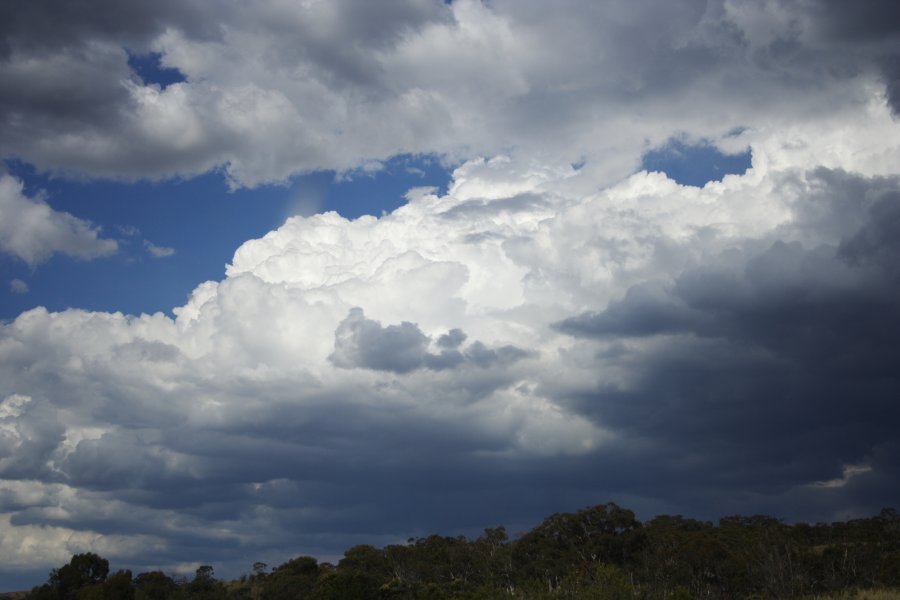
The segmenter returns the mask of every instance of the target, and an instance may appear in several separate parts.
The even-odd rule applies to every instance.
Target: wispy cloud
[[[176,252],[174,248],[163,246],[159,246],[147,240],[144,241],[144,246],[148,253],[155,258],[164,258],[173,256]]]
[[[859,465],[848,465],[844,466],[842,476],[838,478],[831,479],[826,481],[816,482],[814,485],[825,488],[841,488],[847,486],[851,479],[857,476],[871,472],[873,470],[869,465],[861,464]]]
[[[24,294],[28,292],[29,288],[28,284],[24,281],[18,278],[15,278],[10,281],[10,291],[16,294]]]

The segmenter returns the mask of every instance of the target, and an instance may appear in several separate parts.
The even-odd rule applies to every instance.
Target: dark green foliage
[[[58,600],[59,596],[57,590],[48,584],[46,584],[33,588],[27,597],[30,600]]]
[[[550,590],[559,586],[563,578],[572,572],[599,563],[607,563],[621,566],[631,561],[640,550],[643,540],[640,523],[636,521],[634,513],[611,503],[585,509],[576,513],[554,514],[515,543],[513,550],[513,560],[517,577],[544,581]]]
[[[135,594],[135,600],[165,600],[173,596],[178,587],[174,580],[160,571],[151,571],[153,572],[142,573],[134,578]]]
[[[322,577],[318,583],[313,597],[317,600],[337,600],[341,598],[359,598],[363,600],[375,600],[382,597],[381,590],[393,577],[393,572],[384,552],[369,545],[358,545],[347,550],[334,571]]]
[[[894,509],[885,509],[876,517],[831,524],[789,525],[768,516],[737,516],[720,519],[718,525],[677,516],[659,516],[641,525],[631,511],[609,503],[570,513],[554,514],[520,538],[510,541],[504,528],[487,529],[476,539],[430,535],[380,549],[364,544],[348,549],[336,567],[305,555],[294,558],[267,573],[265,563],[254,563],[251,574],[229,583],[216,581],[212,566],[201,566],[191,581],[179,584],[158,570],[133,577],[128,570],[109,575],[109,562],[92,553],[74,555],[70,563],[51,572],[47,583],[32,590],[28,600],[486,600],[499,599],[668,600],[801,598],[862,588],[900,586],[900,517]]]
[[[108,561],[93,553],[75,554],[68,564],[51,573],[49,583],[57,589],[61,599],[70,600],[76,598],[81,590],[85,587],[98,584],[106,580],[109,570]]]
[[[132,575],[130,571],[121,569],[101,583],[96,583],[88,585],[80,589],[76,596],[78,600],[134,600],[135,594],[132,582]]]
[[[194,579],[185,585],[182,591],[186,600],[218,600],[225,597],[225,589],[223,585],[214,578],[214,571],[212,566],[206,565],[202,565],[196,570]]]
[[[296,598],[305,598],[309,597],[316,585],[319,575],[319,567],[316,558],[306,556],[302,556],[293,559],[279,566],[267,577],[262,589],[261,600],[292,600]]]
[[[74,554],[69,563],[51,571],[46,584],[32,590],[29,596],[29,600],[78,600],[82,591],[85,598],[100,597],[97,588],[106,580],[109,570],[109,565],[108,561],[93,553]]]
[[[314,591],[309,596],[310,600],[343,600],[349,598],[361,600],[376,600],[380,598],[379,587],[375,585],[372,579],[360,574],[343,572],[331,572],[321,576],[316,583]]]

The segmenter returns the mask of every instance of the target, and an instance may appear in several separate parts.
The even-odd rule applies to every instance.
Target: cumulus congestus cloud
[[[223,278],[200,283],[172,316],[35,308],[0,326],[0,564],[47,569],[89,544],[118,563],[176,568],[199,558],[239,573],[249,556],[274,563],[301,552],[331,557],[357,542],[390,543],[423,533],[474,533],[499,523],[520,531],[551,512],[614,499],[643,513],[684,512],[705,518],[750,511],[815,520],[876,511],[899,497],[895,349],[898,343],[898,227],[900,132],[887,60],[898,52],[894,12],[880,2],[873,18],[850,15],[838,3],[706,2],[571,4],[393,1],[226,5],[112,3],[107,10],[54,17],[55,2],[33,2],[0,22],[0,150],[58,175],[158,178],[224,168],[233,186],[253,186],[317,168],[350,169],[403,152],[437,153],[457,165],[447,190],[415,189],[393,213],[349,220],[334,212],[296,217],[237,248]],[[26,197],[15,178],[0,178],[0,207],[47,235],[17,237],[24,228],[0,222],[3,249],[34,265],[56,251],[88,258],[116,250],[92,225]],[[640,168],[642,155],[674,139],[753,156],[749,170],[695,188]],[[186,80],[163,87],[144,84],[128,67],[128,52],[156,52]],[[185,253],[146,242],[147,250],[173,264]]]
[[[197,543],[208,543],[207,525],[227,523],[227,537],[253,545],[282,539],[285,549],[299,539],[325,553],[348,535],[387,540],[394,530],[460,526],[455,516],[439,523],[402,501],[435,503],[447,485],[462,491],[476,485],[496,499],[497,515],[509,513],[510,493],[548,484],[573,503],[608,494],[652,506],[678,507],[703,486],[709,511],[741,507],[739,490],[757,489],[763,506],[815,506],[822,514],[861,501],[853,489],[869,480],[868,505],[896,493],[893,427],[898,383],[889,352],[899,339],[891,217],[898,179],[802,167],[767,169],[764,165],[700,189],[678,185],[659,174],[638,173],[618,185],[585,195],[559,191],[578,173],[536,171],[526,185],[509,162],[476,160],[459,168],[447,195],[424,192],[390,215],[347,220],[332,213],[290,219],[280,228],[239,248],[223,281],[202,283],[174,318],[35,309],[3,326],[0,347],[3,397],[32,399],[3,439],[17,460],[6,484],[13,494],[27,479],[30,497],[47,499],[65,489],[66,516],[7,503],[15,521],[114,536],[126,529],[177,556],[163,524],[176,517],[172,505],[196,507],[182,524]],[[526,210],[505,200],[504,172],[541,199]],[[444,213],[475,199],[495,209],[478,211],[477,218],[448,220]],[[868,466],[841,486],[816,487],[816,482],[839,479],[847,464]],[[373,528],[371,508],[347,501],[364,489],[378,505],[378,526]],[[110,508],[104,519],[88,519],[84,511],[100,501]],[[541,504],[523,503],[511,513],[525,518]]]
[[[631,374],[627,381],[608,381],[572,396],[572,406],[587,416],[641,436],[718,463],[730,463],[736,471],[708,472],[709,477],[734,477],[787,490],[803,478],[829,480],[836,464],[865,464],[886,470],[897,469],[893,428],[900,418],[894,397],[900,385],[891,350],[900,340],[900,316],[893,236],[881,235],[893,227],[885,202],[894,207],[898,179],[865,179],[841,173],[814,172],[806,180],[816,191],[813,202],[800,203],[791,228],[783,228],[774,239],[749,239],[705,258],[704,263],[665,277],[635,284],[600,311],[588,311],[553,324],[556,330],[606,346],[620,345],[599,363],[626,369]],[[832,220],[839,233],[830,240],[802,240],[803,225],[811,218]],[[856,207],[850,219],[838,223],[838,207],[846,208],[851,200]],[[764,438],[768,449],[750,462],[742,458],[757,451]],[[897,489],[891,483],[873,495]]]

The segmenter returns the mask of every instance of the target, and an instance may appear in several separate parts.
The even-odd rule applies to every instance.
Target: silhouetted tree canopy
[[[266,572],[266,563],[253,563],[250,573],[231,583],[216,580],[212,565],[200,566],[192,579],[179,582],[159,570],[133,575],[125,569],[110,575],[108,561],[93,553],[75,554],[68,564],[52,570],[46,583],[31,590],[27,600],[316,600],[449,599],[480,600],[496,598],[530,599],[669,600],[756,598],[803,598],[861,588],[900,587],[900,514],[888,507],[874,517],[827,524],[789,524],[765,515],[723,517],[718,524],[662,514],[642,524],[631,511],[612,503],[549,516],[535,528],[511,540],[503,527],[488,528],[477,539],[431,535],[380,548],[361,544],[348,549],[336,566],[301,555]]]

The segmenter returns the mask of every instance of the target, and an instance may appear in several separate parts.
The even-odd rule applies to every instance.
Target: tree
[[[218,600],[224,593],[222,585],[214,577],[214,571],[212,566],[208,565],[202,565],[196,570],[194,579],[185,586],[186,597],[192,600]]]
[[[306,598],[314,590],[319,574],[319,567],[316,559],[308,556],[299,556],[279,566],[266,578],[261,595],[262,600],[293,600],[297,598]]]
[[[337,572],[357,574],[371,580],[379,586],[389,581],[392,577],[391,566],[384,551],[377,549],[370,545],[357,545],[345,551],[344,556],[338,563]]]
[[[503,526],[495,528],[486,528],[483,534],[473,542],[473,549],[480,572],[480,581],[482,586],[503,589],[510,593],[513,589],[512,576],[512,564],[511,551],[506,530]]]
[[[94,553],[74,554],[69,563],[51,572],[48,582],[48,586],[55,589],[58,598],[62,600],[75,600],[80,590],[88,586],[101,583],[106,580],[109,570],[109,564],[107,560]]]
[[[265,562],[257,561],[252,565],[252,578],[257,579],[261,579],[265,578],[267,565]]]
[[[135,600],[167,600],[177,589],[177,585],[174,580],[160,571],[153,571],[140,574],[134,578],[134,585],[136,589],[135,596]]]
[[[81,588],[77,594],[77,600],[133,600],[135,596],[131,572],[127,570],[119,570],[114,574],[106,578],[105,582],[99,583],[91,584]]]
[[[637,557],[643,542],[641,526],[631,511],[612,503],[587,508],[577,512],[551,515],[540,525],[520,538],[513,546],[513,560],[519,578],[542,580],[549,591],[555,589],[573,568],[585,569],[596,563],[606,563],[621,566]]]

